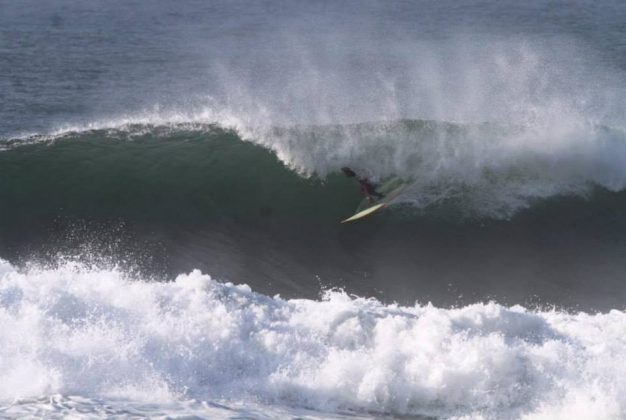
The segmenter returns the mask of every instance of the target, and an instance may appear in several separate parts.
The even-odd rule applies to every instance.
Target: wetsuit
[[[358,179],[361,188],[361,192],[371,203],[376,199],[383,199],[384,195],[376,191],[376,187],[365,178]]]

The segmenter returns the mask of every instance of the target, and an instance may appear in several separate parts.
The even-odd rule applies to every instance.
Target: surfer
[[[385,196],[377,191],[376,190],[376,185],[371,183],[367,178],[363,177],[357,177],[357,174],[353,170],[348,167],[342,167],[341,170],[347,177],[351,178],[356,177],[360,185],[360,190],[363,195],[367,198],[370,203],[372,203],[377,199],[381,199]]]

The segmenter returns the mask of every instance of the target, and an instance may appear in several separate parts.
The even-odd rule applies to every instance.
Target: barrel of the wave
[[[352,222],[364,218],[390,206],[402,193],[411,183],[403,180],[397,177],[393,177],[385,182],[378,188],[378,192],[380,192],[384,197],[372,203],[367,198],[363,199],[357,208],[355,214],[340,222],[343,223]]]

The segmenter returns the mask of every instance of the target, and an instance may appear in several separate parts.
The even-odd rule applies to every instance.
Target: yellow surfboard
[[[388,193],[382,199],[368,207],[360,211],[363,205],[360,205],[358,209],[356,214],[340,222],[342,223],[351,222],[362,218],[367,216],[390,205],[392,201],[396,199],[400,194],[409,184],[408,183],[400,182],[398,186],[398,180],[396,179],[388,182],[395,182],[396,188],[392,190]],[[383,190],[384,185],[379,190]]]
[[[341,223],[344,223],[356,220],[364,217],[384,207],[386,205],[384,204],[378,204],[370,207],[357,213],[350,217],[342,221]]]

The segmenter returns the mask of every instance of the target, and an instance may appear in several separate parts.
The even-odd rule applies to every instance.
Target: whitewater
[[[418,303],[413,306],[385,305],[376,300],[350,296],[340,290],[327,290],[319,300],[285,299],[257,294],[247,286],[222,283],[196,270],[163,283],[130,278],[118,269],[66,263],[56,269],[36,268],[20,271],[3,261],[0,267],[0,410],[4,415],[88,418],[147,414],[194,415],[226,418],[242,415],[261,417],[303,416],[313,418],[372,415],[409,415],[446,418],[521,418],[525,419],[622,418],[626,412],[625,349],[626,312],[616,310],[595,314],[532,310],[518,305],[508,307],[492,302],[447,309]]]

